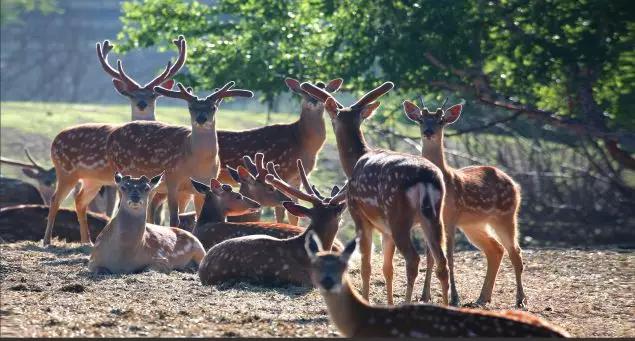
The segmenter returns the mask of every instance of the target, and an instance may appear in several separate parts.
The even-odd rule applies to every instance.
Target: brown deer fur
[[[324,107],[322,103],[314,99],[301,89],[298,81],[288,77],[285,82],[289,89],[302,97],[300,117],[297,121],[287,124],[276,124],[249,130],[239,131],[218,131],[219,152],[222,168],[219,177],[219,182],[232,184],[236,183],[224,167],[229,166],[235,168],[242,164],[242,156],[247,155],[254,155],[259,152],[264,154],[266,158],[265,162],[270,161],[280,165],[279,174],[286,181],[295,186],[299,186],[299,179],[295,167],[295,160],[301,159],[309,173],[314,169],[317,159],[317,155],[321,149],[326,139],[326,130],[323,117]],[[318,86],[331,93],[336,92],[344,80],[335,78],[326,84],[318,83]],[[276,207],[276,222],[282,222],[286,211],[281,207]],[[292,224],[297,224],[297,218],[290,215],[288,220]]]
[[[145,177],[133,178],[116,173],[115,180],[118,186],[121,200],[116,214],[104,229],[97,239],[89,261],[89,270],[98,273],[134,273],[148,268],[163,272],[184,268],[194,261],[198,265],[206,252],[198,239],[188,232],[177,228],[159,226],[146,223],[146,215],[149,192],[158,184],[161,175],[149,180]]]
[[[21,180],[3,177],[0,177],[0,208],[26,204],[45,204],[37,188],[29,183],[25,182]]]
[[[569,337],[567,332],[534,315],[519,311],[488,311],[464,308],[460,309],[427,304],[408,304],[390,307],[370,305],[367,300],[361,297],[349,281],[347,274],[348,262],[357,245],[355,240],[349,242],[341,253],[322,251],[319,240],[313,233],[307,234],[306,250],[311,260],[310,275],[313,282],[324,298],[331,320],[344,337],[407,337],[411,338],[430,337]]]
[[[361,240],[363,294],[364,298],[368,299],[371,266],[370,262],[371,258],[372,233],[375,228],[382,233],[382,246],[384,254],[383,274],[386,280],[387,302],[392,303],[393,256],[396,247],[404,257],[406,262],[407,286],[405,298],[406,302],[411,301],[413,288],[418,272],[419,257],[410,238],[412,225],[418,224],[422,227],[427,245],[434,257],[437,267],[436,271],[442,287],[443,304],[448,304],[448,268],[445,253],[445,240],[441,211],[445,193],[442,174],[438,168],[425,158],[396,152],[372,148],[368,146],[361,130],[361,122],[372,115],[379,105],[375,100],[392,89],[393,83],[387,82],[366,94],[352,106],[345,108],[328,93],[310,83],[303,83],[301,88],[325,103],[325,109],[330,115],[337,142],[340,158],[344,171],[349,179],[348,202],[350,212]]]
[[[446,187],[446,195],[443,220],[445,224],[452,299],[453,305],[458,305],[459,297],[454,283],[453,262],[454,237],[457,225],[472,243],[483,251],[487,259],[487,274],[477,304],[484,304],[491,301],[494,284],[505,248],[508,253],[515,271],[517,291],[516,305],[522,307],[527,303],[522,284],[523,264],[520,247],[517,240],[517,217],[521,199],[520,187],[512,178],[499,169],[489,166],[472,166],[459,169],[454,169],[446,163],[443,147],[444,127],[458,120],[463,105],[457,104],[444,111],[443,106],[432,112],[425,108],[421,109],[412,102],[404,101],[403,105],[406,116],[421,126],[422,154],[440,168],[443,173]],[[429,277],[426,275],[426,286],[429,290]],[[425,298],[429,300],[430,294],[428,290]],[[492,229],[488,229],[488,224]]]
[[[318,197],[310,186],[304,188],[310,194],[301,194],[300,200],[311,200],[313,205],[311,209],[286,201],[283,206],[295,215],[309,217],[312,221],[305,231],[300,235],[287,239],[280,239],[263,235],[251,235],[226,240],[214,246],[208,251],[199,268],[199,277],[204,285],[218,284],[228,281],[239,280],[268,285],[291,285],[311,286],[308,274],[309,259],[303,249],[305,234],[309,231],[314,231],[318,235],[325,247],[330,249],[335,239],[341,215],[346,206],[344,193],[337,195],[340,191],[336,186],[332,192],[333,198]],[[282,179],[269,175],[275,186],[291,195],[302,192],[285,183]],[[300,168],[301,160],[297,160]]]

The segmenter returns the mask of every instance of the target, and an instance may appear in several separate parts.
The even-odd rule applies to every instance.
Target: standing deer
[[[373,228],[382,232],[382,247],[384,254],[383,272],[386,282],[387,302],[392,305],[393,299],[393,259],[395,247],[402,253],[406,263],[407,285],[405,299],[407,303],[411,300],[414,284],[418,273],[419,257],[410,237],[412,226],[417,223],[421,225],[428,247],[436,262],[436,272],[442,287],[443,304],[448,304],[448,269],[445,251],[445,239],[442,216],[442,209],[445,192],[442,174],[439,168],[423,157],[379,149],[373,149],[366,143],[361,127],[362,121],[370,117],[381,104],[375,101],[394,87],[393,83],[388,81],[365,95],[351,106],[345,108],[327,92],[309,83],[303,83],[300,87],[323,103],[330,116],[335,134],[341,163],[349,180],[348,199],[349,210],[361,239],[363,297],[368,300],[371,269],[371,249]]]
[[[196,225],[192,232],[201,242],[206,250],[225,240],[246,235],[267,235],[282,239],[296,236],[302,233],[304,229],[294,225],[278,223],[260,222],[226,222],[226,216],[237,216],[245,213],[258,211],[260,207],[258,203],[239,193],[234,192],[230,185],[220,183],[217,179],[212,179],[210,187],[192,179],[192,184],[197,191],[205,196],[205,201]]]
[[[131,120],[156,120],[155,115],[155,110],[156,100],[161,94],[153,90],[157,86],[168,89],[173,88],[174,82],[171,78],[180,70],[186,61],[187,47],[185,38],[182,35],[172,42],[178,47],[178,56],[177,61],[172,65],[169,60],[164,71],[149,82],[142,86],[126,74],[123,69],[121,61],[117,60],[117,69],[113,68],[108,62],[108,54],[114,46],[107,40],[103,41],[103,46],[97,42],[97,56],[100,63],[105,72],[113,78],[112,80],[115,88],[120,94],[130,99],[132,113]]]
[[[450,269],[450,279],[453,305],[459,305],[459,296],[455,287],[453,268],[454,235],[458,226],[472,243],[486,254],[487,262],[487,273],[477,304],[485,304],[491,301],[495,281],[505,249],[508,253],[515,271],[517,292],[516,297],[516,306],[523,307],[527,303],[522,284],[523,261],[517,238],[517,217],[521,199],[520,187],[511,177],[495,167],[487,166],[472,166],[459,169],[453,168],[446,163],[444,152],[443,136],[445,127],[457,121],[462,111],[462,104],[457,104],[444,110],[445,103],[434,111],[429,111],[422,101],[423,110],[410,101],[404,101],[403,106],[407,117],[421,126],[422,155],[439,167],[444,175],[446,194],[443,218],[446,230],[448,260]],[[430,276],[426,275],[425,287],[429,289]],[[428,290],[425,298],[430,299]],[[488,225],[493,228],[488,230]]]
[[[119,126],[114,124],[83,124],[68,128],[59,133],[54,139],[51,146],[51,156],[55,169],[57,181],[55,191],[52,197],[46,230],[43,240],[44,246],[49,245],[56,215],[60,204],[80,180],[83,186],[75,193],[75,204],[78,218],[80,225],[81,239],[82,243],[91,243],[86,221],[86,207],[100,190],[103,185],[107,186],[112,184],[112,175],[114,171],[107,160],[106,145],[109,134]],[[132,120],[154,119],[154,104],[159,94],[155,91],[149,94],[158,85],[173,87],[173,81],[168,79],[174,76],[184,64],[186,56],[186,43],[184,37],[180,36],[174,43],[179,47],[179,56],[174,66],[169,61],[165,70],[142,88],[124,72],[122,64],[118,59],[116,70],[108,64],[107,55],[113,47],[106,39],[103,44],[103,48],[98,42],[97,47],[98,59],[106,72],[113,77],[113,83],[118,91],[132,100]],[[109,202],[114,203],[114,195],[109,195]]]
[[[246,155],[243,158],[243,167],[239,165],[236,170],[228,166],[226,167],[234,181],[240,184],[239,193],[256,201],[263,207],[282,207],[282,202],[287,201],[291,201],[291,199],[266,182],[266,177],[268,172],[264,164],[264,154],[260,153],[256,153],[253,161],[250,156]],[[240,222],[255,221],[260,221],[261,212],[259,211],[252,214],[241,216],[236,216],[232,221]]]
[[[298,159],[297,164],[306,193],[286,183],[279,177],[271,174],[266,177],[275,187],[295,197],[312,203],[313,208],[307,208],[291,202],[285,202],[284,206],[290,213],[300,217],[307,217],[311,219],[311,223],[301,235],[287,239],[280,239],[263,235],[251,235],[226,240],[212,247],[205,256],[199,268],[199,277],[204,285],[218,284],[230,280],[244,280],[257,283],[271,285],[284,285],[288,284],[306,286],[312,285],[308,274],[309,260],[304,249],[305,234],[312,230],[317,234],[326,248],[330,249],[335,239],[341,215],[346,206],[345,199],[345,190],[340,190],[336,185],[331,192],[331,197],[323,198],[308,181],[302,165],[302,161]]]
[[[407,337],[411,338],[430,337],[570,337],[566,331],[534,315],[519,311],[502,311],[498,312],[464,308],[460,309],[428,304],[408,304],[392,307],[370,305],[367,300],[361,297],[350,282],[347,274],[348,262],[359,241],[355,240],[348,243],[342,252],[323,252],[319,238],[309,231],[306,241],[306,252],[311,260],[310,275],[315,287],[318,288],[326,303],[330,319],[344,337]]]
[[[159,184],[161,175],[155,177],[150,180],[144,176],[133,178],[116,173],[115,179],[121,198],[117,213],[103,230],[97,238],[89,263],[89,270],[96,273],[133,273],[149,268],[163,272],[184,268],[195,261],[197,268],[206,252],[198,239],[188,232],[177,228],[159,226],[145,223],[149,192]]]
[[[190,197],[198,193],[192,188],[189,178],[206,183],[217,176],[219,170],[218,147],[216,131],[216,112],[224,97],[254,97],[251,91],[239,89],[231,89],[235,82],[230,82],[204,99],[196,97],[189,89],[185,89],[182,84],[178,83],[179,92],[157,87],[153,90],[167,97],[182,99],[187,102],[190,115],[191,128],[150,121],[133,121],[113,130],[107,141],[107,155],[113,169],[132,176],[165,172],[164,181],[158,189],[158,193],[167,193],[171,226],[179,226],[179,212],[183,212]],[[196,214],[200,213],[204,198],[199,195],[195,195]]]
[[[317,101],[300,88],[300,81],[286,77],[285,82],[289,89],[302,97],[300,118],[295,122],[287,124],[276,124],[249,130],[239,131],[218,131],[219,155],[223,169],[218,178],[223,183],[235,183],[225,166],[236,168],[241,164],[243,155],[253,155],[259,152],[264,154],[267,160],[280,165],[279,173],[285,181],[295,186],[299,186],[299,180],[293,160],[301,159],[306,168],[310,172],[314,169],[317,159],[317,155],[321,149],[326,139],[326,129],[323,117],[324,107],[322,103]],[[336,92],[342,84],[343,79],[335,79],[325,84],[318,81],[317,85],[330,93]],[[282,222],[286,211],[281,207],[276,207],[276,222]],[[298,218],[290,215],[288,220],[292,224],[297,224]]]

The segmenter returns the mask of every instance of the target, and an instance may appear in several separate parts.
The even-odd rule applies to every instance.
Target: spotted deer
[[[188,198],[198,193],[192,188],[189,177],[205,183],[216,177],[219,170],[218,147],[216,131],[216,112],[223,99],[229,97],[254,97],[251,91],[239,89],[232,89],[234,82],[229,82],[206,98],[200,98],[194,95],[191,89],[185,89],[182,84],[178,84],[178,91],[155,87],[155,91],[167,97],[182,99],[187,102],[190,115],[191,128],[150,121],[133,121],[113,130],[107,141],[107,154],[112,168],[120,172],[134,176],[165,172],[164,180],[158,188],[158,192],[167,194],[171,226],[179,226],[179,212],[183,212],[185,207],[179,204],[187,204]],[[196,214],[200,213],[204,197],[195,195]]]
[[[312,281],[325,300],[330,319],[344,337],[407,337],[411,338],[430,337],[570,337],[566,331],[530,313],[519,311],[488,311],[476,309],[447,307],[429,304],[407,304],[389,307],[372,305],[358,293],[351,283],[347,273],[349,260],[360,239],[350,241],[341,252],[323,251],[319,238],[309,231],[306,237],[306,252],[311,260],[310,275]]]
[[[438,166],[444,175],[446,194],[443,218],[446,231],[448,260],[450,269],[450,279],[453,305],[459,305],[459,296],[455,287],[453,268],[454,235],[458,226],[472,243],[486,254],[487,262],[487,270],[485,280],[477,304],[485,304],[491,301],[494,284],[504,252],[507,251],[515,271],[516,281],[516,305],[521,308],[527,304],[522,284],[523,261],[517,238],[517,217],[521,199],[520,186],[508,175],[497,168],[489,166],[473,166],[457,169],[448,165],[445,160],[443,138],[445,127],[457,121],[462,111],[462,104],[457,104],[444,110],[445,103],[434,111],[429,110],[422,101],[423,110],[410,101],[404,101],[403,106],[407,117],[421,126],[422,155]],[[426,287],[429,288],[430,277],[426,275]],[[428,290],[426,298],[430,298]],[[488,229],[488,224],[493,229]]]
[[[24,148],[25,154],[30,163],[26,163],[21,161],[17,161],[5,158],[0,158],[0,162],[10,165],[22,167],[22,171],[26,176],[35,180],[39,184],[37,188],[44,204],[50,205],[52,196],[55,190],[56,178],[55,166],[47,169],[37,163],[31,155],[28,149]],[[113,193],[110,193],[106,186],[104,187],[89,204],[88,209],[93,212],[98,213],[103,213],[110,215],[114,207]],[[79,184],[74,189],[79,192],[81,186]],[[37,204],[35,201],[33,204]]]
[[[243,195],[257,201],[263,207],[283,207],[282,202],[287,201],[291,201],[291,199],[271,185],[266,182],[266,176],[268,173],[264,163],[264,154],[260,153],[256,153],[253,161],[249,155],[243,156],[243,163],[244,167],[240,165],[235,169],[228,166],[226,167],[234,181],[240,185],[239,192]],[[260,211],[255,213],[242,216],[236,216],[231,221],[239,222],[260,221]]]
[[[286,78],[285,83],[290,90],[302,97],[300,116],[298,120],[292,123],[271,125],[249,130],[237,131],[218,130],[219,155],[223,169],[218,178],[223,183],[234,184],[235,182],[225,167],[229,166],[235,168],[241,164],[243,155],[253,155],[259,152],[264,154],[266,158],[265,162],[271,161],[280,166],[279,173],[285,181],[295,186],[299,186],[299,179],[295,169],[294,160],[301,159],[309,173],[313,170],[317,160],[317,156],[324,144],[326,137],[326,129],[323,117],[324,107],[322,103],[317,101],[300,88],[300,82],[292,78]],[[343,79],[334,79],[325,84],[319,81],[316,85],[331,93],[337,92],[343,83]],[[282,222],[286,211],[281,207],[276,207],[276,222]],[[297,224],[297,217],[289,215],[288,219],[291,224]]]
[[[98,236],[93,250],[90,257],[89,266],[90,271],[97,273],[132,273],[141,271],[148,268],[163,272],[185,268],[193,262],[198,266],[206,251],[196,237],[186,231],[176,228],[154,225],[146,223],[146,214],[149,194],[160,182],[161,174],[149,180],[146,176],[134,178],[116,173],[114,178],[118,188],[121,199],[117,213]]]
[[[226,240],[209,249],[199,268],[199,277],[204,285],[219,284],[228,281],[241,280],[259,284],[274,285],[291,285],[311,286],[308,272],[309,260],[303,248],[306,233],[313,230],[319,237],[326,248],[331,248],[335,239],[341,215],[346,206],[345,199],[345,190],[340,190],[336,185],[331,192],[331,197],[325,198],[308,183],[302,165],[302,161],[298,159],[298,168],[303,180],[306,193],[290,185],[277,176],[271,174],[266,177],[275,187],[298,199],[307,201],[312,204],[312,208],[307,208],[292,202],[285,202],[284,206],[290,213],[298,216],[311,218],[311,222],[304,232],[297,236],[287,239],[280,239],[264,235],[251,235]]]
[[[387,82],[369,92],[349,107],[345,107],[327,92],[309,83],[303,83],[300,87],[324,104],[326,110],[329,114],[335,134],[341,163],[348,180],[349,187],[347,197],[350,212],[361,240],[362,269],[363,297],[368,300],[371,269],[371,257],[372,233],[375,228],[382,234],[382,246],[384,259],[383,272],[386,282],[387,303],[393,304],[393,258],[396,247],[404,257],[406,264],[407,284],[405,302],[411,301],[414,284],[418,274],[419,256],[411,240],[411,229],[416,223],[421,226],[429,249],[436,263],[436,272],[442,287],[443,304],[448,304],[448,269],[445,251],[445,237],[441,212],[446,191],[440,169],[423,157],[379,149],[370,148],[361,129],[361,122],[371,117],[380,104],[377,99],[391,90],[394,86],[392,82]]]
[[[100,63],[105,72],[112,77],[113,84],[118,93],[126,97],[130,100],[132,113],[131,120],[156,120],[155,113],[156,99],[162,95],[153,89],[157,86],[168,89],[172,88],[175,81],[171,79],[185,64],[187,52],[187,46],[185,38],[182,35],[172,42],[178,47],[178,56],[176,61],[173,65],[169,60],[164,71],[149,82],[142,86],[124,72],[123,66],[121,60],[118,60],[116,69],[109,64],[108,59],[108,55],[114,46],[106,39],[103,44],[97,43],[97,56]]]
[[[258,222],[227,222],[226,217],[235,216],[250,212],[258,212],[260,204],[239,193],[234,192],[230,185],[222,184],[217,179],[212,179],[210,187],[192,179],[192,184],[197,191],[205,196],[205,201],[199,218],[192,232],[201,242],[206,250],[227,239],[250,235],[266,235],[282,239],[300,235],[305,229],[294,225],[278,223]]]

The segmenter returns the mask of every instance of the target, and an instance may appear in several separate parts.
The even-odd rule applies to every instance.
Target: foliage
[[[55,13],[60,11],[57,6],[57,0],[2,0],[0,3],[0,25],[3,25],[21,23],[21,17],[25,12],[38,11],[44,14]]]

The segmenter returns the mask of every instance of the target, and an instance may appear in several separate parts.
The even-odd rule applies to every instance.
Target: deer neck
[[[312,151],[317,151],[322,147],[326,138],[326,126],[323,118],[324,110],[323,104],[320,103],[315,105],[309,103],[304,100],[302,101],[300,117],[297,122],[300,132],[301,142]]]
[[[131,210],[124,207],[124,203],[121,202],[117,213],[112,219],[112,223],[119,239],[122,244],[136,244],[141,240],[145,232],[146,222],[146,209],[135,210]]]
[[[193,124],[191,138],[191,144],[192,154],[205,158],[205,157],[209,157],[216,158],[218,151],[218,146],[217,135],[215,125],[215,121],[212,121],[210,127],[203,128]]]
[[[156,120],[155,115],[155,102],[152,102],[148,104],[148,105],[143,111],[138,108],[134,103],[131,103],[131,110],[132,114],[131,117],[131,121],[146,120],[150,121],[154,121]]]
[[[352,175],[353,169],[358,160],[371,149],[366,142],[360,127],[339,126],[334,128],[340,160],[344,171],[349,179]]]
[[[324,291],[320,291],[325,300],[330,317],[333,322],[342,333],[348,337],[353,336],[358,329],[361,323],[360,318],[364,317],[363,311],[367,309],[367,305],[352,286],[348,280],[348,276],[344,273],[342,281],[343,281],[341,290],[336,293]]]
[[[421,138],[422,144],[422,156],[429,160],[438,167],[442,172],[445,175],[449,174],[450,169],[447,165],[444,153],[444,144],[443,131],[440,131],[437,137],[430,140],[426,139],[422,134]]]
[[[337,233],[339,225],[339,219],[331,219],[331,221],[323,222],[315,222],[311,221],[309,225],[297,238],[302,241],[303,244],[306,239],[306,236],[310,230],[316,233],[320,240],[324,249],[329,251],[331,248]]]
[[[197,225],[201,225],[207,223],[217,223],[226,221],[226,216],[223,208],[219,198],[214,195],[207,194],[202,209],[197,221]]]

